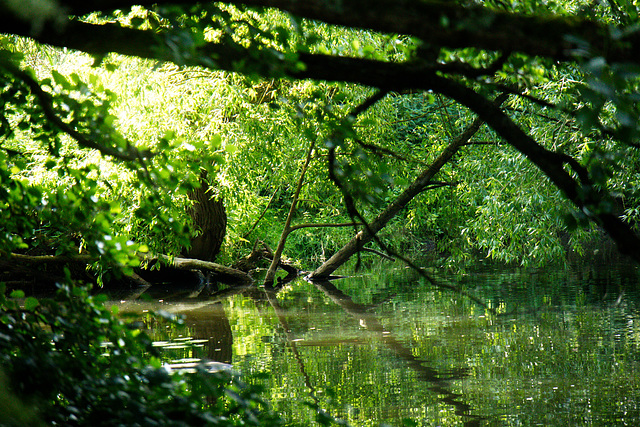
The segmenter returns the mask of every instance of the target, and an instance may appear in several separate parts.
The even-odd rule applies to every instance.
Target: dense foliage
[[[284,253],[306,269],[322,264],[359,232],[371,235],[369,226],[413,187],[415,191],[394,214],[380,222],[383,229],[369,245],[392,255],[405,254],[414,259],[429,255],[437,265],[455,265],[477,256],[526,265],[566,261],[568,253],[589,254],[607,233],[623,252],[640,261],[637,225],[640,214],[638,153],[640,130],[637,6],[631,3],[568,1],[550,3],[497,1],[441,2],[401,0],[328,2],[319,0],[301,2],[254,0],[214,3],[178,2],[82,2],[66,0],[26,10],[9,1],[0,4],[0,141],[0,279],[18,288],[46,279],[66,283],[63,265],[71,265],[72,276],[104,283],[125,276],[131,278],[150,255],[183,255],[200,232],[189,212],[203,175],[226,207],[229,227],[220,261],[229,265],[261,240],[276,248],[272,268]],[[38,322],[51,323],[63,318],[54,306],[30,302],[23,314],[26,331]],[[355,243],[336,267],[364,248]],[[4,316],[4,328],[21,319]],[[80,316],[82,306],[64,309]],[[7,347],[6,355],[16,356],[16,347]],[[65,408],[76,408],[70,394]],[[22,273],[44,269],[26,279]],[[127,328],[109,323],[114,332]],[[429,179],[416,185],[426,171]]]
[[[162,364],[159,351],[145,331],[145,324],[134,317],[126,322],[117,318],[115,308],[110,309],[104,304],[106,295],[91,297],[84,288],[61,286],[55,299],[25,298],[23,306],[3,297],[0,326],[0,357],[4,384],[0,420],[1,425],[182,425],[186,426],[205,425],[235,426],[254,425],[280,425],[281,421],[258,396],[259,389],[246,386],[228,372],[209,373],[203,366],[194,374],[171,373]],[[165,312],[166,322],[174,322],[179,320]],[[25,297],[16,291],[11,297]]]
[[[136,46],[143,41],[134,37],[128,47],[115,42],[103,47],[112,51],[172,61],[177,65],[128,58],[87,49],[93,57],[36,45],[17,37],[3,37],[4,114],[3,171],[5,224],[3,244],[4,252],[71,254],[80,251],[100,258],[104,268],[136,265],[138,249],[179,255],[194,232],[184,210],[201,168],[207,169],[225,200],[230,219],[225,248],[227,261],[234,259],[257,238],[275,244],[291,199],[304,153],[313,145],[313,156],[295,213],[294,223],[346,222],[355,211],[337,207],[353,197],[366,220],[391,200],[471,122],[472,91],[456,99],[456,87],[428,91],[394,90],[353,121],[347,115],[373,92],[352,84],[286,80],[282,75],[321,77],[321,59],[329,68],[332,58],[364,58],[345,63],[344,82],[353,81],[349,70],[377,65],[383,74],[392,62],[438,72],[482,95],[505,90],[514,94],[505,104],[503,112],[539,144],[539,148],[522,148],[491,122],[443,170],[435,190],[423,193],[391,226],[389,235],[405,237],[386,243],[405,249],[435,248],[449,262],[458,262],[476,253],[509,262],[538,264],[563,259],[568,250],[582,253],[590,239],[584,226],[590,218],[606,229],[609,213],[635,224],[637,214],[634,81],[637,68],[602,57],[588,39],[575,45],[570,61],[554,62],[524,53],[508,53],[435,44],[415,28],[409,36],[360,30],[376,23],[353,20],[353,29],[334,27],[271,10],[251,9],[228,5],[202,5],[200,10],[162,5],[155,9],[123,8],[110,15],[122,28],[104,24],[101,29],[145,37],[152,28],[160,35],[152,39],[170,51]],[[303,229],[292,234],[286,253],[305,262],[320,260],[340,247],[350,229]],[[597,21],[621,26],[619,38],[632,36],[622,30],[632,8],[591,16]],[[575,13],[583,5],[567,2],[556,5],[558,16]],[[88,15],[74,32],[103,21],[108,15]],[[538,13],[533,4],[503,6],[515,12]],[[243,55],[244,61],[227,62],[232,51]],[[572,169],[567,177],[555,164],[556,160]],[[237,70],[245,75],[211,71],[217,68]],[[37,38],[51,43],[45,26]],[[579,209],[563,201],[563,192]],[[338,20],[321,14],[329,24]],[[402,8],[389,12],[403,17]],[[476,9],[491,17],[491,9]],[[300,15],[317,13],[300,8]],[[525,18],[513,15],[514,23]]]

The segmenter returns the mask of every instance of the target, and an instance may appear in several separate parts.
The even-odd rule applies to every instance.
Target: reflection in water
[[[331,283],[326,282],[314,282],[315,286],[329,296],[329,298],[346,312],[358,320],[360,325],[368,330],[376,333],[381,341],[392,350],[395,355],[417,373],[417,378],[430,384],[429,389],[436,394],[441,401],[455,407],[455,413],[465,419],[464,426],[477,426],[481,417],[471,415],[471,406],[460,399],[464,396],[452,392],[450,388],[450,380],[464,378],[464,369],[450,371],[445,375],[437,370],[427,366],[412,353],[411,349],[396,339],[391,332],[385,329],[379,321],[376,316],[367,311],[367,307],[353,302],[352,298],[342,292]]]
[[[293,336],[287,320],[287,317],[280,306],[276,297],[277,289],[272,288],[264,289],[265,295],[274,311],[283,329],[287,339],[287,344],[290,348],[294,356],[295,360],[304,379],[304,382],[309,391],[309,395],[318,409],[320,409],[321,401],[317,394],[316,388],[313,384],[305,366],[305,363],[298,350],[296,340]]]
[[[610,268],[602,273],[586,268],[578,271],[484,270],[456,277],[458,285],[481,296],[499,315],[494,315],[464,297],[428,285],[409,275],[395,274],[393,279],[371,276],[342,279],[335,284],[296,282],[274,292],[253,288],[227,290],[203,301],[164,304],[162,308],[186,314],[188,331],[164,331],[161,340],[185,336],[205,340],[201,349],[188,355],[226,362],[245,375],[267,371],[270,377],[261,381],[276,409],[301,425],[310,425],[316,414],[299,402],[305,401],[348,420],[353,426],[376,426],[383,422],[400,427],[407,418],[421,426],[498,425],[640,425],[640,308],[636,274],[628,269],[617,275]]]
[[[196,339],[201,340],[206,340],[204,347],[203,358],[208,360],[231,364],[233,356],[233,337],[231,327],[223,305],[220,303],[215,303],[199,309],[183,312],[186,326],[190,328],[191,336]]]

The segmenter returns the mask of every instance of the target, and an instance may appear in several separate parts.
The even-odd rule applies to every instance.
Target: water
[[[480,269],[450,278],[439,274],[439,279],[461,287],[487,303],[485,307],[456,292],[437,288],[404,269],[388,270],[383,274],[369,274],[316,285],[299,280],[272,295],[258,289],[211,302],[162,302],[160,307],[186,315],[186,327],[155,330],[157,340],[172,343],[166,351],[168,361],[181,362],[202,358],[228,363],[247,378],[264,385],[267,399],[291,422],[309,426],[316,416],[303,402],[314,404],[354,426],[401,425],[435,426],[484,425],[490,426],[573,425],[640,425],[640,303],[637,268],[630,266],[598,268],[590,266],[571,270]],[[266,378],[250,379],[260,372],[270,373]]]

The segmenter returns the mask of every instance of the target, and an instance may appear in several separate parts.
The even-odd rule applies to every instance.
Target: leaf
[[[105,63],[104,66],[106,70],[112,72],[118,69],[118,65],[111,63]]]
[[[145,21],[143,18],[139,17],[133,17],[130,21],[131,26],[136,27],[142,26],[145,22]]]
[[[25,295],[24,291],[20,290],[15,290],[11,292],[10,297],[13,298],[24,298],[25,296]]]
[[[106,294],[99,294],[95,296],[94,295],[93,299],[95,303],[100,304],[100,305],[105,303],[108,299],[108,295]]]
[[[25,299],[24,305],[26,310],[28,311],[32,311],[37,307],[40,305],[40,304],[37,298],[33,297],[29,297]]]
[[[57,71],[53,69],[51,71],[53,79],[54,79],[55,83],[61,86],[66,90],[70,90],[72,86],[71,85],[67,79],[67,78]]]
[[[111,127],[117,119],[117,117],[113,115],[107,115],[104,119],[104,124],[107,126]]]

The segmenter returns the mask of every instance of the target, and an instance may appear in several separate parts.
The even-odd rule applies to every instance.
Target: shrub
[[[4,285],[0,286],[0,362],[3,370],[0,375],[0,425],[95,425],[193,426],[204,425],[227,426],[264,425],[275,426],[284,424],[260,397],[256,388],[245,385],[235,376],[227,372],[208,373],[203,369],[193,374],[172,374],[162,366],[159,352],[142,328],[144,324],[140,320],[117,315],[117,310],[105,307],[106,296],[90,296],[88,288],[61,284],[54,299],[24,298],[23,292],[14,292],[6,299]],[[171,315],[159,313],[169,321],[176,321]]]

